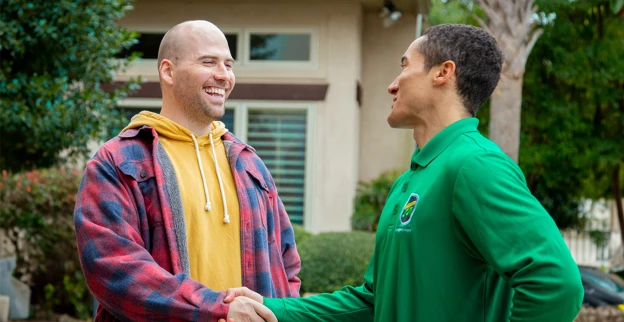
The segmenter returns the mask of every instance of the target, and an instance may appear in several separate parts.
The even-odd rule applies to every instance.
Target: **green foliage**
[[[333,232],[323,233],[309,237],[299,248],[302,266],[299,276],[302,281],[302,290],[315,293],[332,292],[348,285],[356,286],[362,284],[365,271],[374,251],[375,241],[375,233],[355,231],[353,232]]]
[[[295,237],[295,242],[298,248],[303,241],[314,235],[306,230],[305,230],[303,226],[297,224],[293,224],[294,233]]]
[[[594,243],[597,247],[604,247],[608,244],[609,238],[609,232],[607,232],[600,230],[592,230],[590,231],[589,232],[589,237]]]
[[[68,312],[85,319],[89,315],[90,295],[84,280],[79,263],[72,216],[80,180],[79,172],[73,170],[50,168],[12,174],[3,169],[0,181],[0,229],[9,239],[16,251],[17,263],[15,276],[32,287],[33,302],[41,305],[44,310]]]
[[[0,0],[0,115],[0,168],[16,171],[50,166],[59,161],[61,151],[71,158],[83,156],[88,152],[87,143],[92,139],[105,139],[111,136],[110,128],[120,128],[125,121],[115,108],[116,102],[137,86],[137,81],[132,81],[112,92],[104,92],[99,84],[110,83],[115,72],[123,69],[138,56],[134,55],[125,60],[114,59],[115,54],[135,43],[137,34],[116,25],[116,21],[132,8],[131,1],[117,0],[54,0],[48,1]]]
[[[479,26],[478,22],[475,18],[475,16],[484,19],[485,15],[482,9],[472,0],[431,0],[431,7],[428,18],[432,25],[448,23],[468,24],[470,25]]]
[[[378,177],[368,182],[361,182],[358,184],[354,206],[354,213],[351,219],[352,230],[376,232],[378,221],[386,201],[390,189],[395,180],[402,174],[398,170],[384,172]]]
[[[622,56],[624,52],[624,19],[613,14],[619,1],[597,0],[579,1],[557,0],[536,0],[539,10],[536,21],[545,31],[534,47],[527,63],[523,86],[521,140],[519,163],[527,178],[527,183],[531,191],[553,217],[558,226],[563,229],[582,226],[584,221],[579,202],[581,198],[611,197],[614,173],[623,160],[624,142],[621,138],[624,131],[624,60],[613,58]],[[480,11],[474,2],[467,0],[435,0],[432,4],[431,22],[436,23],[475,23],[468,18],[474,14],[480,15]],[[487,130],[487,105],[477,115],[481,121],[480,130]]]
[[[556,220],[574,224],[573,213],[578,207],[576,201],[581,197],[597,198],[610,196],[613,171],[623,160],[624,142],[622,138],[624,119],[624,61],[613,57],[620,57],[624,51],[624,20],[612,14],[607,1],[599,0],[569,2],[565,0],[537,1],[542,11],[556,14],[555,20],[542,22],[544,33],[536,45],[528,62],[524,82],[522,126],[523,136],[521,147],[520,163],[529,174],[528,179],[533,192],[542,190],[542,196],[569,202],[568,213],[562,211],[553,213]]]

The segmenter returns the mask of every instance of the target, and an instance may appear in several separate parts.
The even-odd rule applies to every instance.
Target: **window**
[[[145,33],[141,33],[137,38],[138,43],[132,46],[128,49],[123,50],[115,56],[118,58],[124,58],[129,56],[133,52],[138,52],[142,53],[142,60],[158,60],[158,53],[161,41],[165,34],[164,32],[158,33],[151,33],[147,32]],[[238,33],[227,33],[226,31],[225,35],[232,57],[237,61],[238,45]]]
[[[283,202],[292,222],[302,224],[304,216],[305,202],[306,141],[307,131],[307,114],[305,110],[294,111],[255,109],[248,112],[247,142],[256,149],[257,153],[270,171],[276,184],[278,193]]]
[[[142,53],[142,59],[158,59],[158,52],[161,41],[165,34],[163,33],[141,33],[137,38],[138,43],[135,44],[128,49],[122,51],[116,55],[116,58],[124,58],[129,56],[133,52],[138,52]]]
[[[259,67],[264,66],[277,68],[282,67],[316,67],[318,54],[317,33],[316,29],[312,28],[245,28],[241,30],[245,37],[243,44],[244,48],[244,58],[242,62],[242,66],[250,66]]]
[[[235,69],[256,68],[318,68],[318,30],[313,27],[308,28],[290,27],[265,27],[261,28],[249,27],[224,27],[223,30],[232,56],[236,62]],[[132,63],[130,74],[147,75],[157,74],[157,62],[159,46],[167,30],[155,30],[143,31],[139,30],[140,34],[137,38],[138,43],[118,53],[115,58],[122,59],[134,52],[140,52],[142,58]]]
[[[257,34],[251,33],[249,39],[250,61],[263,61],[267,60],[278,61],[310,61],[310,44],[311,34]]]
[[[277,102],[254,102],[228,101],[225,113],[221,120],[229,131],[254,148],[269,170],[276,184],[278,193],[292,222],[303,225],[307,211],[310,207],[309,202],[311,190],[311,161],[312,133],[313,126],[311,114],[313,110],[313,104]],[[120,102],[120,109],[129,119],[143,110],[147,110],[158,113],[161,105],[161,99],[136,99],[130,98]]]

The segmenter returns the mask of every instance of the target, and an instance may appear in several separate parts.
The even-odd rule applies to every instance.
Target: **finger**
[[[265,306],[259,303],[255,302],[254,303],[254,308],[255,312],[267,322],[278,322],[278,321],[276,317],[272,311]]]
[[[245,293],[246,288],[231,288],[226,291],[226,296],[224,300],[225,303],[228,303],[234,300],[235,297],[241,296],[245,295],[246,291]]]
[[[225,319],[219,319],[218,322],[226,322]]]

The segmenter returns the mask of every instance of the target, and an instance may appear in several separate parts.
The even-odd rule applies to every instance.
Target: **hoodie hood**
[[[171,140],[193,143],[192,135],[194,135],[200,146],[210,144],[209,134],[198,136],[175,122],[159,114],[147,111],[143,111],[134,116],[126,127],[121,131],[123,132],[129,129],[138,128],[142,126],[148,126],[154,128],[157,132],[159,136],[165,137]],[[212,130],[211,132],[213,139],[219,138],[229,131],[228,130],[223,122],[219,121],[214,121],[212,124]]]
[[[144,126],[148,126],[154,128],[160,137],[166,138],[170,140],[185,142],[194,146],[199,170],[202,179],[205,198],[205,204],[204,209],[208,212],[212,210],[212,206],[209,194],[208,187],[201,159],[200,147],[209,145],[213,160],[215,164],[216,174],[221,194],[224,209],[223,220],[226,224],[230,222],[227,206],[227,202],[224,190],[215,149],[215,141],[221,140],[221,136],[228,132],[223,122],[217,121],[212,122],[212,130],[207,134],[199,136],[171,120],[159,114],[147,111],[142,111],[131,119],[130,124],[123,129],[122,133],[127,130]]]

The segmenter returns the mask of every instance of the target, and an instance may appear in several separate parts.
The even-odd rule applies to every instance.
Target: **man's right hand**
[[[244,286],[240,288],[236,288],[228,289],[224,302],[230,303],[230,306],[227,318],[227,322],[265,322],[277,322],[277,319],[271,311],[263,305],[263,297],[259,294],[250,290]],[[219,322],[225,322],[225,319],[220,319]]]
[[[239,288],[231,288],[226,291],[226,296],[224,300],[225,303],[229,303],[233,301],[236,297],[244,296],[256,301],[257,302],[261,304],[263,304],[263,298],[260,294],[255,292],[251,290],[246,287],[241,287]]]

